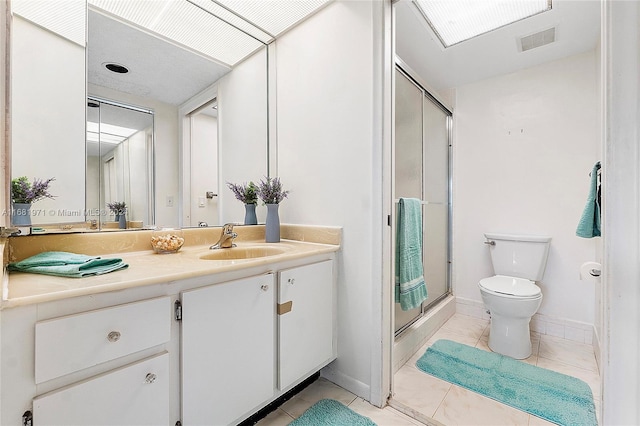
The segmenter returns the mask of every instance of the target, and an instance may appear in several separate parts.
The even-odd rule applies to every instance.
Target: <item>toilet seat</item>
[[[499,275],[498,275],[480,280],[479,285],[482,290],[500,297],[504,297],[522,299],[534,299],[542,297],[541,289],[532,281],[527,279],[515,277]]]

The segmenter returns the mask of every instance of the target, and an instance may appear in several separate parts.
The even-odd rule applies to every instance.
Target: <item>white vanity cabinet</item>
[[[336,358],[336,285],[333,253],[217,274],[213,274],[95,294],[0,309],[0,422],[2,426],[34,425],[177,425],[232,425],[240,423]],[[32,415],[32,420],[22,422],[22,415]]]
[[[107,371],[47,392],[33,399],[33,417],[36,425],[156,425],[169,423],[169,354],[159,346],[169,342],[171,335],[171,303],[169,297],[160,297],[147,300],[83,312],[36,322],[35,333],[34,382],[38,384],[57,379],[109,361],[124,364]],[[155,355],[130,363],[118,360],[158,346]]]
[[[182,292],[182,423],[186,425],[224,425],[233,424],[273,397],[275,389],[274,383],[275,371],[275,290],[273,273]]]
[[[280,271],[278,294],[278,329],[279,337],[278,353],[279,389],[284,390],[296,382],[321,368],[336,357],[336,343],[334,329],[334,308],[333,261],[330,260]]]
[[[132,425],[143,426],[168,425],[170,421],[169,414],[169,355],[165,352],[156,356],[44,395],[33,399],[33,417],[36,425],[97,426]]]

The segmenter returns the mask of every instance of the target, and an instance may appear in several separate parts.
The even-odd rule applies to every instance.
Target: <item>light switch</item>
[[[205,197],[198,197],[198,206],[201,207],[205,207]]]

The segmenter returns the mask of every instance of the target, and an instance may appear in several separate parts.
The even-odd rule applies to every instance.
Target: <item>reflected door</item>
[[[189,154],[188,165],[183,171],[185,178],[189,179],[189,183],[183,190],[183,196],[190,201],[184,204],[183,226],[199,226],[202,222],[214,227],[220,223],[219,205],[218,160],[218,101],[214,99],[189,114],[186,118],[189,120],[188,149],[184,152]]]

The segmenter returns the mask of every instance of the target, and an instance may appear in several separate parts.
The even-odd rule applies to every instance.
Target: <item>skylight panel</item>
[[[294,26],[306,17],[311,15],[332,0],[307,0],[303,1],[295,0],[215,0],[215,2],[220,4],[232,11],[243,17],[260,29],[274,36],[278,36],[290,28]]]
[[[227,65],[234,65],[263,46],[261,42],[249,35],[237,29],[195,4],[182,0],[155,0],[151,1],[135,0],[130,1],[114,0],[89,0],[89,4],[95,9],[103,12],[174,43],[178,46],[182,46]]]
[[[551,0],[413,0],[445,48],[480,35],[551,9]]]
[[[71,0],[56,2],[25,0],[12,0],[11,5],[11,12],[20,16],[34,23],[74,42],[85,47],[86,18],[85,5],[84,0]]]

